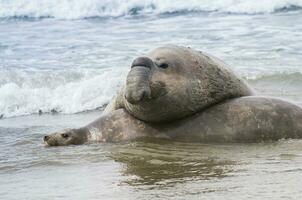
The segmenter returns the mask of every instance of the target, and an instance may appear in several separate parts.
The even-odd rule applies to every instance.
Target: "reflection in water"
[[[124,143],[96,143],[77,146],[57,147],[45,147],[41,139],[45,132],[50,132],[58,129],[62,119],[57,116],[48,116],[36,116],[40,123],[48,125],[39,126],[36,119],[32,116],[21,118],[11,118],[9,123],[3,120],[0,124],[0,184],[1,188],[0,193],[1,199],[71,199],[75,200],[90,199],[182,199],[281,199],[301,199],[302,140],[281,140],[277,142],[269,142],[253,144],[214,144],[184,143],[155,139],[147,139]],[[79,120],[75,119],[70,126],[73,127],[80,122],[91,121],[92,115]],[[8,123],[13,127],[4,127]],[[29,121],[35,124],[29,126]]]
[[[155,139],[146,139],[122,144],[118,143],[114,144],[100,143],[63,147],[46,147],[41,144],[43,130],[48,127],[36,127],[27,128],[0,128],[1,141],[0,146],[2,150],[0,154],[0,182],[1,188],[0,193],[1,199],[111,199],[203,199],[256,199],[281,199],[301,199],[302,140],[282,140],[277,142],[252,144],[212,144],[184,143]]]
[[[146,139],[127,144],[117,150],[112,152],[111,156],[114,160],[123,164],[124,166],[123,171],[123,175],[129,177],[124,183],[134,186],[137,185],[164,185],[169,186],[178,183],[195,180],[207,180],[213,178],[222,178],[227,176],[232,170],[232,166],[236,164],[233,160],[221,159],[221,155],[218,156],[219,152],[211,145],[185,143],[181,143],[155,139]]]

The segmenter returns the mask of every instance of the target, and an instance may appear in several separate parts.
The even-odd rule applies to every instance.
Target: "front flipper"
[[[124,89],[122,89],[116,94],[118,95],[114,96],[107,106],[106,106],[104,110],[103,115],[110,113],[113,111],[117,110],[118,109],[123,108],[123,104],[122,102],[124,91],[123,93]]]

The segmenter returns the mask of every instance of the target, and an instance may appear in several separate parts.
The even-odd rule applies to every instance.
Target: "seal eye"
[[[164,69],[168,68],[168,64],[166,63],[162,63],[157,66]]]
[[[68,138],[70,136],[68,134],[64,133],[60,135],[64,138]]]

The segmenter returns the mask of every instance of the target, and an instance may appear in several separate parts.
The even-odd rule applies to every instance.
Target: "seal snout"
[[[150,70],[151,66],[152,68],[153,62],[150,58],[146,57],[139,57],[137,58],[132,62],[131,67],[132,68],[137,66],[149,68]]]
[[[46,142],[48,141],[50,137],[48,136],[44,136],[43,140]]]
[[[43,138],[44,144],[48,146],[55,146],[55,139],[54,141],[51,135],[45,135]]]
[[[133,104],[137,104],[146,101],[151,98],[150,80],[151,72],[151,68],[152,68],[154,64],[152,60],[150,58],[146,57],[137,57],[133,62],[131,66],[131,69],[127,77],[126,86],[125,98],[129,103]]]

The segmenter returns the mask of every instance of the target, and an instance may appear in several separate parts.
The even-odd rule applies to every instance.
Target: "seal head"
[[[176,46],[164,46],[154,50],[145,56],[136,58],[131,65],[131,69],[127,76],[125,89],[118,98],[118,102],[122,103],[119,107],[125,108],[131,115],[141,120],[148,122],[165,122],[183,118],[192,115],[227,99],[243,96],[251,95],[252,91],[245,82],[233,73],[226,64],[216,58],[202,52],[196,51],[189,48]]]
[[[83,129],[65,129],[65,130],[58,132],[53,133],[45,136],[44,137],[43,139],[45,144],[49,146],[59,146],[72,145],[70,144],[76,145],[85,143],[88,139],[87,135],[87,131]]]

